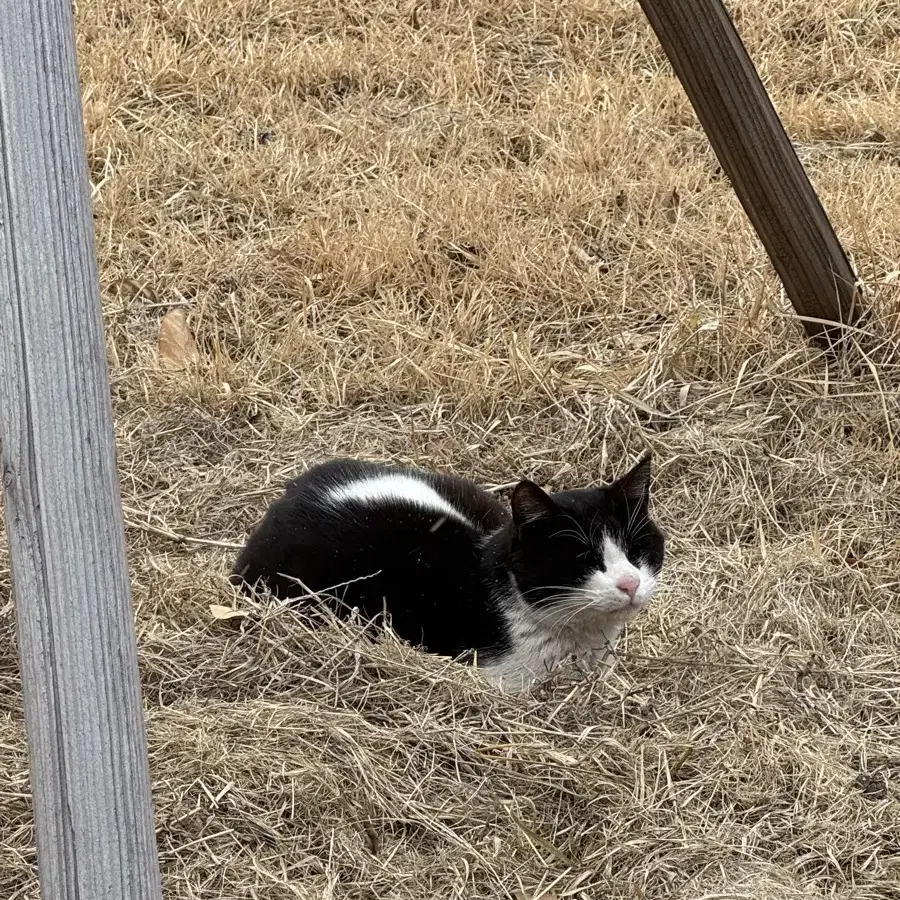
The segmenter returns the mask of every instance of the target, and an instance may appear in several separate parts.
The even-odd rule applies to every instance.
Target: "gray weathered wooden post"
[[[722,0],[639,0],[702,124],[708,138],[741,203],[763,243],[808,334],[829,347],[844,338],[842,326],[858,323],[861,313],[856,290],[858,280],[839,241]]]
[[[17,610],[24,703],[29,744],[41,891],[45,900],[160,900],[161,892],[152,813],[148,765],[116,463],[71,6],[69,0],[1,0],[0,5],[0,429],[5,506]]]

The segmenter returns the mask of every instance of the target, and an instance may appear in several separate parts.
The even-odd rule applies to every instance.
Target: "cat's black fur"
[[[305,597],[311,592],[327,596],[338,615],[357,608],[366,620],[387,612],[398,636],[440,655],[460,656],[476,650],[482,663],[499,660],[514,650],[522,611],[548,609],[604,566],[603,538],[612,536],[626,552],[630,562],[658,575],[663,562],[663,535],[648,516],[650,464],[649,457],[615,484],[548,495],[530,481],[520,482],[511,496],[511,514],[497,498],[466,479],[355,460],[336,460],[317,465],[288,485],[284,495],[274,502],[237,559],[231,580],[249,589],[262,585],[281,599]],[[363,481],[397,475],[410,477],[432,489],[460,513],[452,516],[431,505],[402,497],[333,500],[328,494]]]

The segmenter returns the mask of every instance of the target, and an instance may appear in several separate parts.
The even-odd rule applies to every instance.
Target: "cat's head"
[[[649,454],[625,475],[611,484],[549,495],[530,480],[518,483],[511,497],[512,527],[509,562],[520,595],[531,605],[542,608],[558,607],[560,612],[571,611],[573,622],[580,613],[610,615],[617,620],[628,621],[645,607],[656,588],[663,563],[665,537],[649,516],[651,463]]]

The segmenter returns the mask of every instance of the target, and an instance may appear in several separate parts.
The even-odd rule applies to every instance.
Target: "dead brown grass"
[[[881,336],[859,375],[828,365],[804,344],[767,262],[636,4],[627,0],[441,2],[237,0],[88,0],[77,9],[90,160],[166,896],[173,898],[779,898],[897,898],[900,870],[899,373],[893,362],[900,285],[900,8],[891,0],[745,0],[730,5],[821,194],[870,291]],[[242,605],[247,618],[213,621],[208,606],[233,602],[223,580],[232,551],[286,478],[326,454],[410,460],[498,484],[528,474],[556,489],[610,476],[649,444],[658,458],[657,513],[671,537],[666,589],[630,633],[608,681],[566,672],[524,700],[502,697],[471,673],[390,643],[362,644],[350,626],[311,631],[287,616]],[[0,897],[37,898],[10,603],[0,611]],[[155,356],[159,320],[169,308],[184,309],[202,359],[189,375],[164,370]]]

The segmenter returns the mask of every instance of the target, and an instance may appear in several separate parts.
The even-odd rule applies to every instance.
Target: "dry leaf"
[[[863,141],[871,143],[886,143],[888,140],[887,136],[879,129],[873,127],[864,134],[862,138]]]
[[[188,327],[184,312],[180,309],[174,309],[165,314],[160,324],[158,343],[158,352],[162,366],[166,369],[172,371],[186,368],[197,363],[199,359],[199,353],[193,337]]]
[[[586,250],[580,246],[574,245],[572,251],[577,259],[586,267],[604,273],[609,271],[609,264],[604,261],[601,257],[592,251]]]
[[[209,608],[212,617],[217,620],[229,620],[237,618],[246,618],[249,614],[247,611],[235,609],[225,606],[215,604],[211,604]]]
[[[619,335],[621,341],[624,347],[637,349],[641,349],[658,343],[659,339],[658,334],[648,333],[644,333],[622,330]]]
[[[571,767],[579,765],[580,761],[576,758],[570,755],[557,751],[548,749],[544,751],[548,757],[564,766]]]

